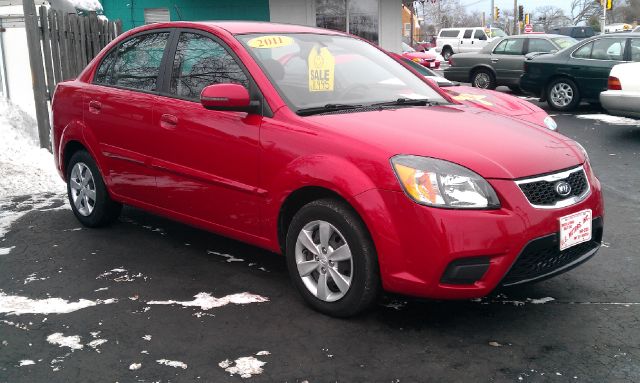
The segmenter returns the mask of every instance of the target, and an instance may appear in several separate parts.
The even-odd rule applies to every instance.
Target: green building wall
[[[194,21],[217,20],[244,20],[269,21],[269,0],[151,0],[101,0],[105,15],[112,20],[121,19],[124,31],[144,24],[144,8],[165,8],[169,9],[171,21]]]

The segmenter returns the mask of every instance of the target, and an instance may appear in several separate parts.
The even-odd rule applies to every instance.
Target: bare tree
[[[571,17],[573,25],[576,25],[580,23],[586,23],[594,16],[598,15],[602,13],[602,7],[599,1],[591,0],[571,0],[570,6],[571,12]]]
[[[549,32],[551,29],[560,27],[570,25],[572,21],[569,17],[566,16],[563,9],[555,6],[543,6],[535,9],[535,11],[533,14],[533,21],[543,26],[545,32]]]

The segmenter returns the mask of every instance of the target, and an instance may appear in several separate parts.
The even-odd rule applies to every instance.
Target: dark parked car
[[[640,35],[633,33],[618,33],[620,34],[601,35],[585,40],[575,46],[552,55],[542,55],[531,58],[525,62],[524,72],[519,85],[524,91],[541,97],[541,101],[546,100],[551,108],[564,111],[571,110],[578,106],[581,100],[592,102],[598,102],[600,93],[607,89],[607,83],[610,72],[614,65],[627,61],[640,61],[640,56],[636,53],[640,47]]]
[[[562,35],[569,36],[577,40],[581,40],[595,36],[595,33],[592,27],[586,26],[572,26],[568,27],[553,28],[550,32],[556,34]]]
[[[458,54],[452,57],[450,62],[451,66],[444,71],[444,76],[451,81],[470,82],[475,87],[486,89],[494,89],[498,86],[503,85],[508,86],[515,91],[519,91],[519,83],[523,70],[523,64],[525,60],[525,55],[529,53],[547,53],[561,50],[578,42],[574,39],[566,36],[544,34],[524,35],[506,37],[493,42],[486,46],[479,52]]]

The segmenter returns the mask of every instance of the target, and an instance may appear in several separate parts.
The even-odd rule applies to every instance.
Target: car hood
[[[428,60],[434,60],[438,57],[435,53],[431,52],[406,52],[401,55],[407,58],[412,59],[416,58]]]
[[[505,93],[466,86],[458,86],[444,89],[454,100],[480,108],[503,114],[518,116],[539,112],[541,109],[525,100]]]
[[[465,166],[486,178],[512,179],[547,173],[579,165],[585,161],[581,151],[571,139],[536,125],[475,107],[462,105],[442,105],[429,107],[408,107],[364,112],[318,115],[305,118],[324,128],[379,150],[386,159],[398,154],[409,154],[443,159]]]

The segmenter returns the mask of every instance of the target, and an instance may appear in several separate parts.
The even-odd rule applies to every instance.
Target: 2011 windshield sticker
[[[247,43],[250,47],[254,48],[263,49],[269,49],[283,47],[293,44],[294,41],[291,37],[278,35],[268,35],[250,39]]]
[[[308,83],[310,92],[325,92],[334,90],[335,59],[326,47],[318,48],[314,47],[311,51],[308,57],[309,74]]]

